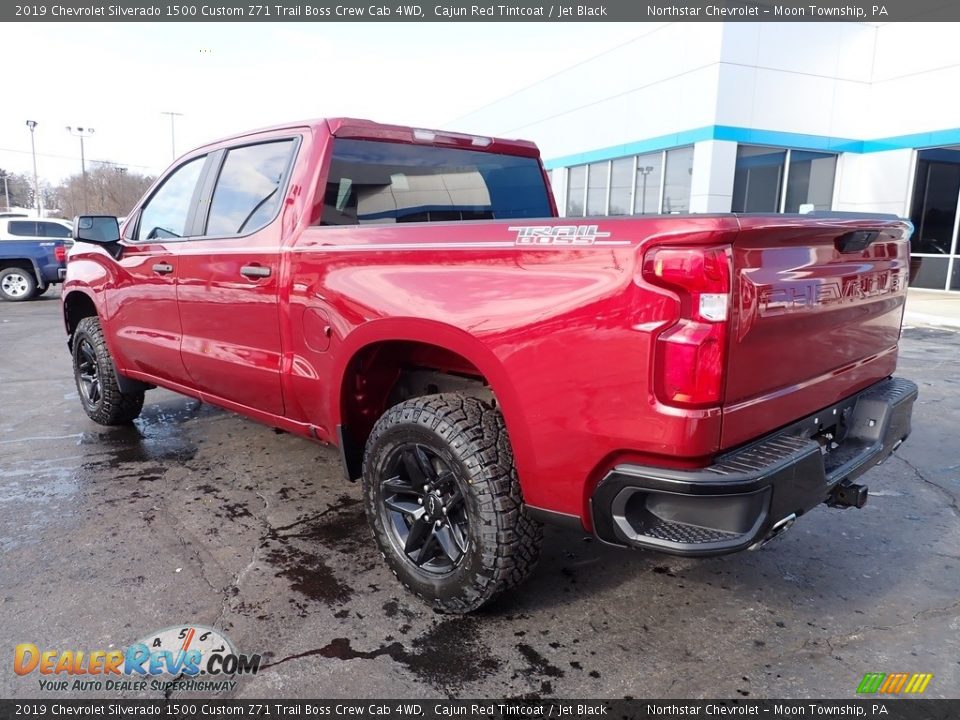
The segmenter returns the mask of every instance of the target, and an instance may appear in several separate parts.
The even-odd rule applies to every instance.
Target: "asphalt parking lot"
[[[190,622],[221,628],[239,650],[265,654],[264,668],[229,694],[242,697],[648,697],[851,698],[865,672],[932,672],[927,697],[960,697],[960,332],[918,328],[905,329],[899,373],[921,385],[912,436],[893,458],[867,475],[871,498],[863,511],[820,509],[801,519],[789,533],[760,551],[702,561],[607,548],[574,533],[548,529],[543,560],[529,583],[477,615],[457,618],[435,614],[403,591],[380,561],[362,516],[359,487],[343,482],[336,452],[168,392],[153,391],[135,428],[104,429],[87,420],[76,397],[56,294],[25,304],[0,303],[0,475],[0,697],[43,697],[36,675],[17,677],[10,668],[14,645],[24,642],[55,649],[121,648],[154,630]]]

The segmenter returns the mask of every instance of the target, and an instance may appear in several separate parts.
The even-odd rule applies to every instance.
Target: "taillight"
[[[649,283],[676,292],[680,302],[680,320],[660,333],[656,340],[654,375],[655,394],[667,404],[689,407],[701,407],[719,404],[722,395],[731,283],[731,257],[729,245],[709,247],[654,247],[644,255],[641,275]]]
[[[66,261],[67,254],[66,247],[62,245],[55,246],[55,257],[58,263],[63,263]]]

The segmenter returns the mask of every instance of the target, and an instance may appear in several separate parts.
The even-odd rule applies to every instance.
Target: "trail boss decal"
[[[601,239],[610,237],[611,233],[598,231],[598,225],[569,225],[565,226],[514,226],[508,227],[509,231],[516,232],[515,244],[521,246],[575,246],[598,245],[617,245],[628,244],[630,241],[614,241]]]

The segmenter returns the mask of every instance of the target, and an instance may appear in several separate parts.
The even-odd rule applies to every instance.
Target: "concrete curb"
[[[903,325],[929,325],[948,328],[960,329],[960,318],[930,314],[915,312],[907,310],[904,314],[903,321]]]

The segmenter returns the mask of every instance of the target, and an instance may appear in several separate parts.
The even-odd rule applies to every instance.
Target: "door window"
[[[8,225],[8,232],[12,235],[27,237],[38,237],[36,227],[37,223],[34,221],[10,221]]]
[[[206,157],[202,156],[194,159],[176,169],[166,178],[161,186],[142,209],[137,236],[138,241],[183,237],[186,233],[186,228],[193,197]]]
[[[240,235],[253,232],[269,224],[276,215],[281,201],[282,187],[296,141],[290,139],[279,141],[245,146],[229,150],[220,173],[214,192],[205,235]]]
[[[72,230],[58,223],[48,222],[39,222],[37,223],[41,236],[55,238],[70,238],[72,235]]]

